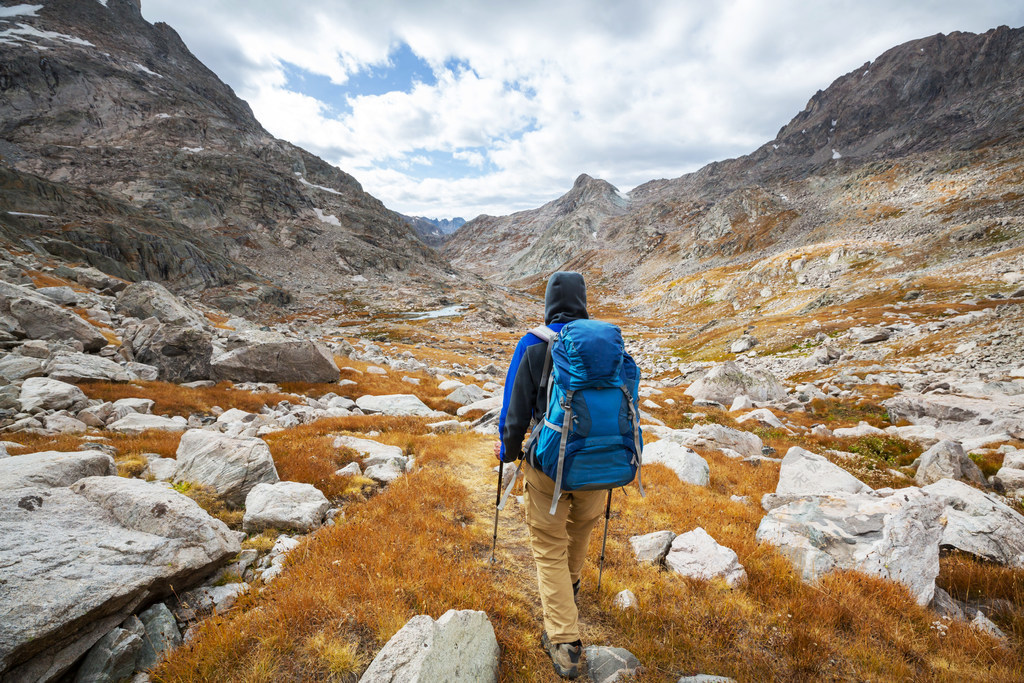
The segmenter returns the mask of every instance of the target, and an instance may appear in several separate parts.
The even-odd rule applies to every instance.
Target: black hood
[[[560,323],[566,323],[578,319],[584,319],[588,318],[586,307],[586,287],[584,279],[580,273],[559,271],[551,275],[547,285],[545,297],[545,324]]]

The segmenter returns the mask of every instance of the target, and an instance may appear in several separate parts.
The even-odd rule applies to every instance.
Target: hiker
[[[544,472],[533,451],[539,448],[534,441],[547,417],[551,361],[548,340],[573,321],[588,319],[585,282],[581,274],[573,272],[556,272],[549,279],[546,290],[544,320],[548,329],[538,328],[526,334],[518,343],[507,374],[499,426],[500,442],[495,447],[496,455],[505,463],[524,458],[523,443],[527,432],[535,424],[522,468],[525,475],[525,504],[532,551],[536,563],[544,626],[542,643],[559,675],[573,679],[578,675],[582,649],[576,601],[584,561],[592,531],[598,523],[604,508],[607,519],[606,494],[610,505],[610,485],[597,490],[569,490]],[[621,333],[613,326],[595,321],[588,324],[612,330],[618,344],[613,384],[615,411],[625,404],[621,390],[631,383],[634,404],[639,375],[634,363],[622,349]],[[629,422],[628,445],[638,452],[641,445],[636,410],[628,408],[634,418]],[[623,356],[631,367],[628,380],[619,380]],[[631,472],[617,486],[630,482],[640,466],[636,455]],[[552,433],[557,453],[559,432],[548,430]],[[617,431],[619,421],[613,417],[610,421]]]

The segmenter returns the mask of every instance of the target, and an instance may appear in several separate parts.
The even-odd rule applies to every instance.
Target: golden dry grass
[[[595,592],[600,533],[594,534],[581,597],[581,622],[585,642],[628,647],[645,665],[640,681],[673,681],[683,674],[715,673],[743,680],[958,680],[1013,681],[1024,675],[1024,655],[1014,621],[996,620],[1015,634],[1011,651],[964,625],[951,624],[945,637],[931,627],[938,617],[917,605],[902,586],[851,572],[835,572],[812,586],[801,582],[789,563],[771,548],[753,539],[762,515],[759,496],[775,488],[779,468],[769,463],[754,467],[710,452],[711,484],[706,488],[687,486],[662,466],[645,467],[646,499],[633,490],[615,494],[601,594]],[[415,614],[440,615],[448,609],[482,609],[488,613],[502,648],[501,681],[557,681],[539,645],[540,622],[534,572],[518,505],[503,513],[497,567],[488,566],[494,479],[489,440],[464,436],[431,437],[413,423],[392,422],[390,430],[377,418],[346,418],[348,432],[378,428],[381,440],[412,449],[423,467],[366,501],[352,500],[338,526],[320,530],[290,556],[289,569],[262,593],[251,591],[233,612],[206,622],[193,642],[175,652],[153,677],[158,681],[353,681],[391,635]],[[657,567],[636,565],[627,537],[667,528],[679,534],[698,526],[737,552],[748,573],[748,583],[738,588],[681,578]],[[953,563],[945,559],[943,579],[956,596],[974,596],[962,583],[1023,605],[1019,587],[1024,571]],[[614,595],[625,587],[636,593],[641,609],[624,613],[611,606]],[[729,500],[731,494],[750,496],[748,503]],[[270,535],[252,540],[270,545]]]

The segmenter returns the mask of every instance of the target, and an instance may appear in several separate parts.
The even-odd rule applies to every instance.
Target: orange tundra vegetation
[[[700,672],[731,676],[741,681],[857,680],[1018,681],[1024,678],[1023,570],[1004,569],[957,556],[945,559],[939,583],[964,600],[986,595],[1008,600],[1007,613],[993,618],[1012,637],[1007,647],[965,624],[944,622],[917,603],[901,585],[851,572],[837,572],[810,586],[774,548],[755,542],[762,495],[776,488],[779,466],[768,462],[755,467],[710,451],[711,484],[705,488],[684,484],[660,464],[645,467],[646,499],[633,488],[615,492],[603,586],[595,593],[601,534],[594,534],[580,600],[585,643],[627,647],[645,666],[635,681],[669,681]],[[421,467],[367,500],[351,499],[335,526],[321,529],[289,556],[289,569],[270,585],[245,595],[231,612],[203,622],[195,638],[155,671],[154,681],[354,681],[392,634],[418,613],[438,617],[450,608],[486,610],[501,646],[500,681],[557,681],[539,645],[540,609],[519,506],[503,512],[498,565],[488,565],[494,480],[490,438],[462,435],[430,436],[406,417],[387,424],[369,417],[331,425],[331,430],[381,430],[380,440],[407,448]],[[723,583],[685,579],[654,566],[635,563],[628,536],[666,529],[681,533],[699,526],[737,553],[748,574],[748,583],[732,590]],[[271,446],[282,470],[307,451],[302,439],[316,439],[319,429],[297,428]],[[623,612],[613,606],[614,595],[627,587],[636,594],[640,609]]]

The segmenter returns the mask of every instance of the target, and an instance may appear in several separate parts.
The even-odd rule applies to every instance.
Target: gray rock
[[[249,590],[248,584],[240,582],[235,582],[217,586],[204,586],[181,594],[174,612],[180,622],[187,622],[215,613],[224,613],[234,605],[238,597]]]
[[[683,392],[697,400],[713,401],[725,405],[730,405],[737,396],[745,395],[755,401],[766,402],[780,400],[786,397],[785,389],[777,379],[767,372],[756,370],[745,370],[735,363],[728,361],[715,367],[703,377],[695,382]]]
[[[335,476],[359,476],[363,473],[359,464],[355,462],[351,462],[346,465],[335,472]]]
[[[640,667],[640,661],[630,652],[622,648],[618,648],[595,646],[589,646],[584,649],[589,676],[594,683],[617,683],[632,676]]]
[[[106,346],[108,342],[98,329],[74,313],[70,312],[42,297],[36,298],[16,298],[7,302],[11,316],[16,319],[28,338],[43,340],[72,340],[81,342],[84,350],[94,352]]]
[[[737,354],[743,353],[755,347],[759,342],[757,339],[749,335],[745,335],[732,343],[729,348],[730,353]]]
[[[19,401],[23,412],[32,413],[45,410],[79,409],[86,406],[88,399],[79,387],[51,378],[34,377],[26,379],[22,385]]]
[[[367,439],[343,435],[335,438],[333,442],[333,448],[348,448],[356,451],[365,457],[369,457],[380,456],[386,458],[402,458],[404,461],[404,456],[402,448],[381,443]]]
[[[780,477],[776,490],[776,494],[789,495],[815,495],[830,492],[865,493],[870,492],[871,488],[840,467],[832,463],[822,456],[815,454],[798,447],[791,447],[782,461],[780,468]]]
[[[273,341],[250,340],[243,345],[217,357],[212,362],[213,378],[220,380],[229,380],[237,382],[337,382],[340,376],[340,372],[331,353],[324,346],[311,340],[282,339]]]
[[[481,410],[488,412],[500,409],[502,404],[502,396],[498,396],[483,399],[463,406],[457,409],[456,414],[460,417],[470,412]],[[438,413],[440,416],[444,413]]]
[[[646,432],[657,436],[662,440],[680,444],[693,448],[710,448],[723,451],[729,449],[747,457],[761,456],[763,443],[759,437],[752,433],[715,424],[705,424],[696,426],[690,429],[672,429],[661,426],[644,426]]]
[[[140,323],[126,326],[122,339],[123,349],[130,361],[148,365],[156,368],[160,380],[179,383],[207,380],[211,377],[212,338],[210,332],[202,328],[178,323],[160,323],[153,318]]]
[[[159,368],[153,365],[137,362],[128,362],[124,364],[125,371],[134,379],[146,381],[154,381],[159,379]]]
[[[699,486],[707,486],[710,480],[710,468],[706,460],[688,447],[665,440],[660,440],[643,447],[643,465],[660,464],[672,470],[681,481]]]
[[[704,580],[719,578],[725,581],[730,587],[734,587],[746,581],[746,573],[734,551],[717,543],[703,528],[698,527],[692,531],[676,536],[665,559],[666,566],[673,571],[688,577]]]
[[[649,562],[655,564],[662,563],[671,546],[676,534],[669,530],[664,530],[641,535],[633,536],[629,538],[637,562]]]
[[[129,284],[118,296],[118,308],[127,315],[142,320],[155,317],[159,322],[175,324],[195,328],[203,328],[208,326],[207,320],[160,284],[152,281],[143,281]]]
[[[939,542],[943,534],[943,505],[939,500],[917,488],[905,488],[885,498],[869,494],[834,493],[830,495],[808,496],[773,509],[766,514],[758,528],[756,540],[775,545],[792,563],[805,581],[813,581],[834,568],[851,569],[903,583],[922,606],[931,602],[939,569]]]
[[[637,607],[638,603],[635,595],[628,589],[624,589],[618,593],[614,599],[613,603],[616,608],[623,610],[633,609]]]
[[[44,368],[44,364],[40,359],[12,354],[0,359],[0,377],[7,383],[13,382],[31,377],[38,377],[45,374]]]
[[[136,669],[136,662],[143,645],[145,634],[145,629],[140,620],[133,616],[127,619],[121,627],[115,628],[98,641],[89,651],[75,677],[75,683],[117,683],[131,676]]]
[[[259,483],[274,484],[280,480],[268,446],[262,439],[251,437],[229,437],[217,432],[199,429],[190,429],[183,434],[176,453],[177,466],[174,482],[186,481],[210,486],[229,504],[237,507],[244,504],[247,494]]]
[[[149,461],[147,469],[148,473],[157,480],[162,481],[172,481],[177,469],[177,461],[170,458],[156,458]]]
[[[86,477],[116,475],[117,471],[113,458],[106,453],[95,450],[67,452],[48,451],[32,453],[0,459],[0,489],[11,490],[25,487],[48,488],[68,486]]]
[[[88,426],[83,422],[64,413],[57,413],[43,417],[44,429],[55,434],[82,434],[86,432]]]
[[[919,486],[926,486],[946,478],[977,483],[983,486],[987,486],[987,481],[980,469],[969,457],[959,442],[951,440],[943,440],[933,446],[923,453],[914,479]]]
[[[170,418],[154,415],[148,415],[132,412],[120,419],[110,423],[107,427],[110,431],[132,434],[138,434],[148,430],[156,430],[177,432],[178,431],[185,431],[188,427],[187,419],[179,417]]]
[[[947,592],[940,587],[936,586],[933,598],[929,606],[934,611],[941,617],[946,617],[950,619],[965,620],[966,618],[963,611],[957,601],[950,596]]]
[[[888,329],[879,327],[852,327],[849,332],[853,341],[859,344],[868,344],[886,341],[891,337],[891,333]]]
[[[387,484],[399,478],[404,473],[404,469],[395,461],[388,461],[367,466],[362,475],[381,483]]]
[[[158,602],[140,614],[139,619],[145,628],[145,637],[136,661],[136,669],[147,670],[152,668],[163,658],[164,654],[182,645],[182,636],[172,613],[165,603]]]
[[[432,410],[417,397],[413,395],[403,394],[372,396],[368,395],[359,397],[356,401],[357,407],[367,413],[377,413],[394,416],[411,416],[446,417],[445,413]]]
[[[163,597],[173,585],[176,591],[186,590],[240,551],[238,536],[184,495],[140,480],[106,476],[85,478],[68,487],[0,490],[0,513],[6,532],[0,536],[0,565],[4,566],[4,590],[0,592],[0,667],[6,680],[52,680],[60,676],[98,641],[141,606]]]
[[[707,674],[699,674],[691,676],[684,676],[678,679],[677,683],[738,683],[735,679],[727,677]]]
[[[313,530],[321,526],[330,503],[320,490],[309,484],[287,481],[270,484],[258,484],[252,488],[246,496],[243,523],[243,530],[250,533],[268,528],[291,529],[305,533]]]
[[[1024,469],[1014,468],[1003,466],[994,476],[992,480],[992,484],[1003,492],[1007,497],[1014,498],[1024,498]]]
[[[78,295],[71,287],[65,286],[54,286],[52,287],[43,287],[35,289],[35,292],[45,297],[54,303],[64,306],[73,306],[77,304],[79,299]]]
[[[497,681],[499,647],[492,627],[485,612],[466,610],[449,610],[436,621],[426,615],[415,616],[393,636],[373,660],[360,679],[360,683],[434,683],[440,681],[470,681],[484,683]]]
[[[471,384],[459,387],[446,396],[447,400],[463,405],[471,404],[487,398],[485,392],[476,385]]]
[[[54,356],[45,366],[46,373],[50,378],[66,382],[97,381],[120,382],[126,382],[130,380],[128,373],[118,364],[106,358],[100,356],[81,353],[64,353]]]
[[[992,494],[980,491],[962,482],[949,479],[944,479],[920,489],[936,499],[944,506],[943,515],[946,521],[941,537],[942,547],[954,548],[1002,565],[1024,568],[1024,516],[1007,506]]]

